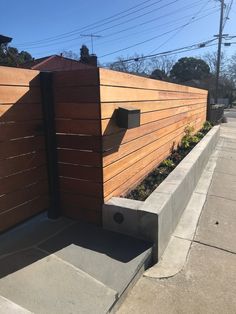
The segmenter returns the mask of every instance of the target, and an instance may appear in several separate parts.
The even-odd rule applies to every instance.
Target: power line
[[[131,21],[132,20],[134,20],[144,16],[145,15],[152,13],[155,11],[168,6],[181,0],[175,0],[170,3],[166,4],[163,6],[159,7],[154,10],[146,12],[145,14],[139,15],[122,23],[117,24],[101,30],[98,32],[95,33],[99,33],[108,29],[122,25]],[[61,44],[73,41],[80,39],[80,37],[76,37],[74,38],[65,40],[60,42],[44,44],[45,45],[39,45],[32,47],[26,47],[23,49],[35,49],[47,47],[52,46],[56,46],[59,44]],[[138,27],[140,25],[136,25],[126,29],[124,29],[115,33],[112,33],[107,36],[112,36],[118,33],[120,33],[132,28]],[[185,6],[181,8],[180,7],[181,13],[183,9],[187,9],[191,8],[195,6],[195,4],[199,4],[199,2],[198,1],[193,4]],[[140,9],[125,15],[119,18],[123,18],[126,16],[134,13],[150,6],[150,5],[149,5]],[[159,19],[170,15],[176,13],[176,10],[168,14],[160,16]],[[160,0],[156,2],[151,4],[151,5],[159,3],[160,2],[164,0]],[[144,22],[143,24],[147,23],[148,22]],[[146,3],[147,1],[143,2]],[[152,22],[154,20],[153,18]],[[59,39],[60,38],[56,39],[59,40]]]
[[[159,10],[167,7],[181,0],[173,0],[173,1],[157,8],[139,15],[132,18],[130,18],[117,24],[113,25],[110,26],[94,32],[95,34],[99,34],[100,33],[118,26],[123,25],[130,22],[138,19],[153,13]],[[35,47],[36,44],[32,45],[34,46],[30,45],[24,49],[28,49],[44,47],[55,45],[54,43],[48,44]],[[133,14],[145,8],[143,8],[133,12],[129,13],[119,18],[120,19],[131,15]],[[55,43],[57,44],[58,44],[71,41],[76,40],[79,38],[77,37],[78,38],[69,39],[65,41],[59,43]],[[153,4],[157,4],[165,0],[160,0],[158,1],[157,1]],[[99,26],[100,28],[103,24]],[[198,3],[198,0],[197,2],[194,3]],[[113,22],[114,20],[110,21]],[[169,14],[165,15],[168,16],[168,15]],[[106,25],[108,23],[107,21]],[[56,39],[59,40],[61,39]]]
[[[144,32],[155,31],[156,31],[157,28],[161,28],[164,26],[170,26],[175,25],[180,23],[177,21],[180,21],[189,17],[193,15],[192,14],[190,15],[184,16],[178,19],[171,20],[171,21],[160,24],[155,25],[155,27],[153,27],[139,31],[139,35]],[[126,36],[118,37],[120,38],[115,38],[111,40],[99,42],[98,45],[103,45],[112,42],[124,39],[137,34],[138,33],[131,33]],[[212,8],[204,11],[206,12],[204,13],[209,12],[213,13],[217,12],[215,10],[213,11],[214,8]],[[149,23],[149,20],[148,22],[142,23],[131,28],[135,28]],[[156,21],[157,19],[160,20],[160,18],[155,18],[154,20]],[[206,17],[204,16],[206,15],[202,16],[200,17]],[[107,37],[106,35],[105,37]],[[176,23],[177,22],[179,23]]]
[[[114,25],[96,32],[96,34],[101,33],[101,32],[111,28],[116,27],[137,19],[144,16],[152,13],[165,7],[167,7],[181,0],[174,0],[174,1],[159,7],[154,10],[150,11],[147,12],[141,15],[139,15],[133,18],[118,24],[116,24]],[[62,41],[59,43],[51,43],[44,45],[40,45],[32,47],[31,46],[23,48],[26,49],[35,49],[53,46],[60,44],[69,42],[74,41],[80,39],[80,37],[76,37],[76,38],[69,39]],[[193,7],[197,4],[199,4],[199,1],[197,1],[192,4],[180,8],[181,12],[185,9],[188,9]],[[169,16],[179,11],[177,10],[175,10],[170,13],[160,16],[159,19]],[[109,34],[110,37],[113,34]],[[126,30],[121,30],[124,31]]]
[[[165,0],[160,0],[156,1],[153,3],[140,9],[133,12],[127,14],[127,12],[128,12],[153,0],[146,0],[146,1],[127,9],[120,12],[109,17],[80,28],[78,28],[69,32],[64,33],[54,36],[43,39],[37,41],[21,43],[17,44],[18,46],[34,44],[50,41],[56,40],[70,36],[71,36],[83,31],[88,31],[95,28],[96,27],[100,27],[109,23],[114,22],[114,21],[135,13],[148,7],[152,6],[161,2]],[[125,15],[118,18],[117,17],[117,16],[125,14]]]
[[[180,52],[184,52],[193,50],[200,49],[204,47],[209,47],[217,44],[214,44],[208,45],[209,44],[217,39],[215,37],[214,39],[210,39],[204,42],[197,43],[179,48],[178,48],[171,50],[160,52],[155,54],[151,54],[143,56],[136,58],[131,58],[123,60],[122,61],[123,62],[130,62],[137,61],[141,60],[155,57],[159,56],[163,56]],[[110,64],[120,63],[119,62],[121,61],[117,61],[115,62],[110,62]],[[208,46],[206,46],[207,44]]]
[[[192,23],[203,10],[211,1],[212,0],[208,0],[197,12],[191,19],[173,34],[163,43],[159,46],[150,52],[150,54],[156,51],[160,48],[167,44],[170,41],[186,27]]]
[[[180,26],[180,27],[176,29],[176,28],[172,30],[159,35],[153,37],[137,43],[128,47],[123,48],[101,56],[98,58],[102,58],[116,53],[130,49],[143,44],[151,41],[158,38],[163,36],[167,34],[182,28],[183,26],[184,25]],[[200,19],[195,19],[192,23],[197,21],[203,18],[198,18]],[[212,14],[207,14],[209,15],[204,16],[204,18],[210,15]]]
[[[208,43],[210,43],[216,40],[217,39],[212,39],[205,42],[202,42],[188,46],[187,46],[180,48],[172,49],[174,50],[165,51],[158,53],[150,55],[141,56],[139,57],[131,58],[124,60],[120,60],[123,62],[131,62],[148,59],[160,56],[166,56],[173,55],[177,54],[191,51],[209,47],[216,46],[217,44],[218,43],[209,44],[208,46]],[[109,65],[107,66],[108,68],[110,64],[115,64],[120,62],[121,61],[117,61],[113,62],[110,62],[106,63]],[[236,44],[236,42],[231,42],[231,46],[232,45]],[[232,36],[232,37],[236,37],[236,36]]]
[[[224,29],[226,24],[229,19],[229,15],[232,8],[233,2],[233,0],[231,0],[230,4],[228,4],[226,11],[226,13],[223,24],[223,31]]]
[[[126,23],[130,23],[130,22],[148,15],[160,10],[161,9],[165,8],[182,0],[173,0],[173,1],[157,8],[147,12],[139,15],[137,16],[117,24],[111,26],[103,29],[99,31],[95,32],[97,33],[101,33],[102,32],[118,26],[123,25]],[[167,16],[170,14],[165,15]]]
[[[183,10],[187,10],[192,8],[199,4],[199,1],[198,1],[194,3],[195,4],[184,6],[182,7],[177,10],[172,11],[167,14],[162,15],[154,18],[154,19],[149,20],[142,23],[137,24],[127,28],[120,30],[116,32],[111,33],[105,36],[106,38],[112,36],[113,36],[120,33],[125,32],[132,29],[154,22],[158,20],[158,21],[166,17],[168,17],[179,12],[183,12]],[[183,17],[179,19],[175,19],[175,21],[182,19],[186,17],[191,16],[189,15],[184,17]],[[170,23],[168,22],[164,24],[167,25]],[[192,14],[191,15],[192,17]]]

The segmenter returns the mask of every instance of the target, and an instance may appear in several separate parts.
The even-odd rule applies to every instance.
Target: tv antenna
[[[93,55],[93,42],[94,38],[98,38],[103,37],[101,35],[87,34],[82,34],[79,36],[84,37],[90,37],[91,39],[91,43],[92,53]]]

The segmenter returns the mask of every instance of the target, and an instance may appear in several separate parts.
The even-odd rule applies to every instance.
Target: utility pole
[[[225,5],[224,0],[219,0],[221,3],[220,21],[219,31],[218,40],[218,47],[217,60],[216,73],[216,77],[215,94],[215,104],[219,103],[218,102],[218,98],[219,80],[220,71],[221,57],[221,51],[222,41],[223,25],[224,11]]]
[[[92,53],[93,55],[93,39],[95,38],[99,38],[103,36],[91,34],[82,34],[79,36],[84,37],[90,37],[91,39],[91,43]]]

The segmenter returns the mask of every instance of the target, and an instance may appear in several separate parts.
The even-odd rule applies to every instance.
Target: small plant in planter
[[[212,128],[212,124],[208,121],[205,121],[203,126],[202,131],[206,132],[206,133]]]
[[[162,163],[163,166],[168,168],[173,169],[175,168],[175,164],[172,159],[165,159]]]

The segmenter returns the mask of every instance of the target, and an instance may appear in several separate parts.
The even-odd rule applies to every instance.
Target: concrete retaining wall
[[[170,174],[144,202],[115,197],[111,198],[103,207],[103,228],[130,235],[154,242],[154,260],[158,261],[163,253],[167,245],[172,234],[175,229],[184,210],[195,188],[203,170],[206,165],[208,160],[216,145],[219,135],[219,126],[215,126],[209,132],[193,149]]]

